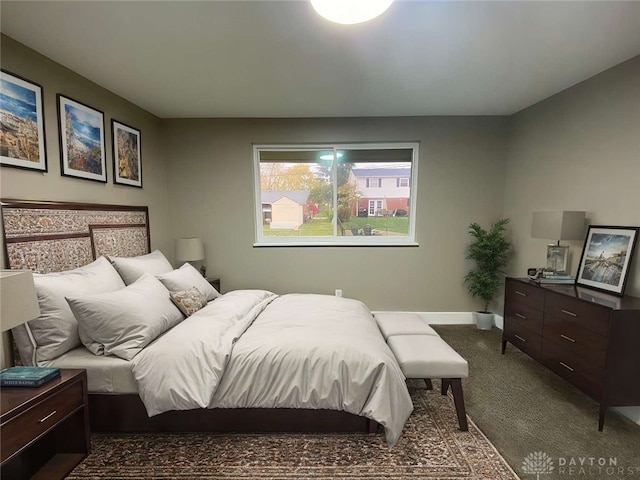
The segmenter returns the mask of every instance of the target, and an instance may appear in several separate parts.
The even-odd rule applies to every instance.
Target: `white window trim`
[[[388,143],[310,144],[289,144],[285,145],[267,144],[253,144],[254,170],[254,220],[255,236],[254,247],[280,247],[315,246],[419,246],[415,234],[416,218],[419,147],[419,142],[386,142]],[[262,212],[260,170],[260,151],[313,150],[328,150],[330,149],[336,150],[345,149],[369,149],[373,150],[386,149],[412,149],[413,153],[412,159],[410,183],[411,194],[409,208],[409,232],[407,236],[337,236],[337,217],[333,217],[333,237],[294,237],[264,236],[262,228]],[[332,169],[332,181],[334,185],[337,180],[337,167],[335,163]],[[337,205],[337,189],[334,189],[333,205]]]

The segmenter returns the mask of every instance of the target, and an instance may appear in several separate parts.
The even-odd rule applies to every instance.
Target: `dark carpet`
[[[543,366],[509,344],[505,356],[500,354],[502,330],[481,331],[472,326],[433,326],[442,337],[469,362],[469,378],[463,382],[468,414],[523,480],[536,479],[536,475],[523,471],[525,458],[534,453],[540,452],[550,459],[554,468],[550,473],[539,473],[539,480],[640,479],[640,426],[610,409],[607,415],[603,433],[598,431],[598,403]],[[638,382],[640,378],[630,378],[629,381]]]
[[[326,479],[424,479],[513,480],[517,477],[491,444],[471,421],[468,432],[459,431],[452,399],[412,383],[411,391],[415,409],[405,428],[401,439],[393,449],[387,447],[382,434],[195,434],[93,434],[92,439],[93,452],[69,476],[69,480],[106,479],[271,479],[275,480]]]

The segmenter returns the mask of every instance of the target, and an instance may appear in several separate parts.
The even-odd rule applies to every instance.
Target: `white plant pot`
[[[473,312],[473,318],[476,325],[478,329],[485,330],[489,330],[493,328],[495,324],[494,318],[494,314],[490,312]]]

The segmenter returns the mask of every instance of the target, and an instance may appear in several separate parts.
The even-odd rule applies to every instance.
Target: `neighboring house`
[[[293,229],[299,227],[310,215],[311,206],[309,200],[310,191],[306,190],[278,191],[264,190],[261,193],[261,198],[263,218],[263,223],[269,224],[271,229]]]
[[[349,182],[355,185],[361,197],[353,208],[352,214],[357,215],[361,209],[366,209],[368,216],[375,216],[391,214],[398,210],[403,210],[405,215],[409,211],[410,183],[411,168],[357,168],[353,167],[349,175]]]

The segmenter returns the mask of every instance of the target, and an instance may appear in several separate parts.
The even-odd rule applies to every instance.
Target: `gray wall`
[[[474,221],[487,225],[501,216],[503,203],[506,136],[505,119],[500,117],[421,117],[416,118],[250,119],[169,120],[165,122],[167,145],[170,206],[173,230],[183,236],[200,236],[205,241],[209,274],[221,277],[223,290],[254,287],[269,289],[278,293],[295,292],[333,293],[336,288],[342,288],[345,296],[362,300],[372,309],[422,311],[466,311],[478,309],[481,302],[471,300],[461,281],[469,266],[464,258],[469,239],[466,226]],[[366,141],[420,141],[416,236],[420,247],[284,247],[254,248],[254,183],[252,143],[308,143]]]
[[[161,147],[161,120],[129,102],[2,34],[1,41],[2,68],[43,86],[46,143],[48,167],[48,173],[44,173],[7,167],[0,168],[0,195],[4,198],[13,198],[31,200],[48,200],[133,205],[148,205],[150,212],[152,248],[159,248],[173,252],[173,239],[168,215],[167,180],[164,154]],[[105,113],[105,136],[108,184],[61,176],[56,98],[59,92]],[[142,140],[142,165],[143,189],[113,184],[113,159],[112,154],[111,117],[141,130]]]
[[[546,241],[530,238],[532,212],[552,210],[585,210],[591,225],[617,225],[640,226],[640,57],[636,57],[518,113],[512,117],[505,194],[504,214],[512,219],[512,232],[516,247],[510,273],[522,276],[528,266],[545,265]],[[626,294],[640,296],[640,246],[638,244],[635,259],[630,267]],[[571,246],[572,260],[571,264],[572,274],[576,273],[583,244],[579,242],[565,242]],[[619,407],[620,412],[640,424],[640,407]]]
[[[511,118],[504,207],[505,216],[512,218],[512,231],[516,247],[510,270],[515,275],[524,276],[527,266],[544,266],[547,240],[530,238],[532,215],[534,211],[567,210],[584,210],[592,225],[615,225],[640,226],[640,57],[636,57],[522,111]],[[630,268],[626,294],[640,296],[640,251],[636,251],[636,257]],[[582,241],[562,242],[571,246],[571,273],[576,274],[583,245]]]

